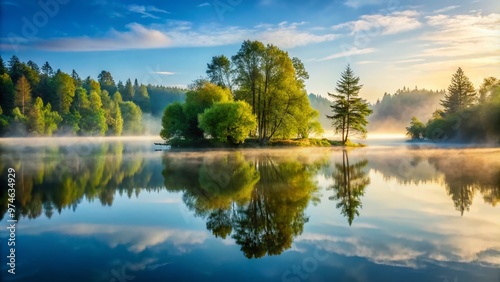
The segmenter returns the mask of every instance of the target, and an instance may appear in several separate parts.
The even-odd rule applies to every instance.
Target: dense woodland
[[[407,129],[407,135],[416,140],[429,140],[435,142],[485,142],[500,143],[500,80],[493,77],[485,78],[480,88],[477,91],[462,69],[460,68],[453,74],[448,91],[440,101],[443,110],[436,110],[426,124],[422,122],[415,116],[411,118],[410,125]]]
[[[104,70],[98,75],[97,80],[90,77],[82,79],[74,69],[69,75],[59,69],[55,71],[47,61],[40,67],[32,61],[22,62],[16,56],[12,56],[7,65],[0,56],[0,135],[7,136],[41,136],[64,135],[110,135],[114,136],[142,134],[146,128],[142,118],[144,114],[160,115],[167,104],[177,101],[182,101],[186,90],[177,88],[139,84],[137,79],[115,82],[110,72]]]

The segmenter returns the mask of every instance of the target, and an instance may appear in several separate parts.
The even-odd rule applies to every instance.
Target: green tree
[[[450,86],[448,88],[448,92],[449,93],[445,94],[444,100],[441,100],[441,104],[444,108],[446,114],[452,114],[464,109],[470,106],[474,103],[476,96],[476,91],[473,85],[460,67],[457,72],[453,74]]]
[[[43,135],[45,131],[45,120],[43,114],[43,102],[42,100],[39,96],[35,101],[34,105],[33,106],[30,110],[28,116],[28,130],[36,135]]]
[[[8,72],[7,68],[4,61],[2,57],[0,55],[0,75],[2,75]]]
[[[123,120],[123,133],[129,135],[139,134],[143,133],[142,116],[142,112],[140,108],[134,103],[130,101],[120,103],[120,107],[121,113]]]
[[[47,102],[51,103],[56,111],[62,114],[68,114],[72,103],[73,99],[75,95],[75,84],[73,78],[69,74],[62,72],[57,72],[54,76],[52,82],[52,88],[54,92],[52,94]]]
[[[479,89],[479,95],[480,93],[479,101],[480,103],[484,103],[494,98],[495,91],[498,91],[500,88],[500,80],[494,77],[489,77],[484,79]]]
[[[134,94],[132,101],[137,105],[140,107],[142,112],[150,112],[150,98],[148,94],[147,88],[145,85],[141,85],[138,92]]]
[[[3,112],[7,115],[11,115],[13,108],[14,110],[15,104],[15,90],[14,85],[8,73],[4,73],[0,75],[0,107],[5,111]]]
[[[81,133],[91,135],[104,135],[107,129],[106,119],[104,110],[102,107],[102,101],[100,96],[97,92],[92,90],[87,100],[83,97],[85,96],[83,91],[78,92],[82,95],[81,100],[81,105],[82,107],[80,111],[82,117],[80,123]]]
[[[183,105],[178,102],[174,102],[166,107],[163,114],[162,119],[162,129],[160,133],[161,137],[166,140],[173,139],[179,139],[183,137],[187,129],[186,116],[184,112]]]
[[[225,55],[216,56],[212,57],[212,62],[207,64],[207,70],[206,72],[209,78],[210,82],[224,88],[228,88],[232,92],[232,76],[233,72],[231,68],[231,62]]]
[[[272,45],[265,46],[259,41],[244,41],[239,51],[232,59],[235,69],[235,99],[246,101],[250,104],[257,119],[257,133],[262,144],[275,137],[286,138],[299,135],[299,131],[310,122],[308,114],[311,110],[304,87],[304,81],[308,75],[299,59],[289,57],[287,53]]]
[[[0,106],[0,134],[3,134],[7,128],[9,123],[8,124],[8,120],[7,116],[4,115],[3,112],[2,108]],[[0,58],[1,60],[1,56]]]
[[[204,113],[199,116],[199,127],[209,134],[215,139],[221,142],[230,142],[236,144],[243,143],[251,130],[256,127],[256,118],[252,113],[251,106],[247,103],[243,101],[239,101],[235,102],[222,102],[216,103],[212,106],[204,111]]]
[[[184,133],[184,137],[191,140],[203,139],[203,131],[199,128],[198,115],[203,113],[205,109],[209,108],[216,102],[225,102],[233,100],[229,89],[225,89],[206,81],[201,80],[194,83],[191,90],[186,93],[186,99],[184,107],[184,111],[186,118],[186,130]]]
[[[125,86],[124,92],[120,92],[123,93],[123,97],[124,101],[133,101],[135,94],[135,89],[130,79],[127,79]]]
[[[73,68],[72,73],[71,77],[72,77],[76,88],[81,87],[83,85],[83,81],[75,70]]]
[[[406,135],[413,139],[422,139],[425,137],[426,127],[418,118],[414,116],[411,120],[410,125],[409,127],[406,127],[407,132]]]
[[[15,101],[15,106],[20,108],[23,115],[27,114],[31,106],[31,88],[29,83],[27,79],[23,76],[22,75],[16,84]]]
[[[337,82],[336,90],[338,94],[327,93],[334,99],[334,104],[331,106],[333,115],[327,117],[332,120],[332,125],[335,129],[335,133],[340,133],[342,137],[341,141],[344,145],[349,140],[349,136],[359,134],[364,138],[367,132],[366,127],[368,123],[367,116],[371,114],[372,110],[368,107],[368,103],[358,96],[362,85],[359,84],[360,78],[355,76],[349,65],[347,65],[345,71],[341,73],[341,77]]]
[[[98,81],[100,85],[102,90],[105,90],[109,92],[107,93],[113,93],[117,91],[115,82],[110,72],[108,71],[103,70],[98,76]]]

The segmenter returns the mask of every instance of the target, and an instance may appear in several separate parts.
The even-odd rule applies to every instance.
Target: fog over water
[[[176,149],[169,151],[155,151],[153,143],[162,140],[156,136],[112,137],[0,139],[0,172],[12,166],[16,171],[16,208],[18,244],[16,254],[22,274],[16,281],[68,281],[111,281],[114,272],[123,269],[137,281],[283,281],[300,277],[291,272],[292,267],[311,260],[319,250],[323,260],[316,259],[314,271],[307,272],[312,281],[327,281],[334,276],[339,281],[452,281],[499,281],[500,270],[500,148],[475,148],[428,143],[410,143],[397,136],[370,136],[363,148],[341,148]],[[0,198],[1,225],[7,225],[7,194],[3,189]],[[57,268],[65,271],[57,272],[47,257],[48,251],[58,261]],[[2,281],[9,281],[4,274],[6,266],[2,265]],[[0,181],[5,184],[7,175],[1,174]]]

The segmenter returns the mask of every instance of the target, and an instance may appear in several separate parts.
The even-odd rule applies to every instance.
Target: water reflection
[[[332,176],[334,184],[327,189],[333,190],[334,195],[329,197],[330,200],[338,201],[336,207],[341,210],[341,214],[347,218],[349,225],[351,225],[355,216],[359,216],[359,211],[362,207],[361,198],[364,194],[366,186],[370,184],[370,179],[367,173],[366,168],[368,160],[364,159],[354,163],[355,164],[350,164],[347,150],[342,150],[342,162],[338,162],[334,164],[335,170]]]
[[[206,227],[217,237],[225,238],[230,235],[240,247],[246,258],[258,258],[266,255],[277,255],[290,248],[295,237],[301,234],[308,219],[304,212],[310,202],[318,201],[317,195],[318,189],[314,177],[319,169],[324,164],[325,158],[311,161],[295,156],[281,157],[269,154],[244,155],[240,152],[231,152],[202,157],[196,156],[179,158],[174,155],[168,155],[164,160],[165,167],[163,173],[167,189],[174,191],[183,191],[183,201],[196,215],[206,219]]]
[[[444,186],[456,209],[462,215],[469,210],[477,193],[482,195],[484,202],[496,206],[500,199],[500,161],[498,149],[474,149],[460,150],[454,149],[438,150],[415,149],[401,152],[387,151],[381,151],[366,155],[370,160],[370,167],[376,171],[382,173],[387,180],[396,179],[400,185],[416,185],[430,183],[437,183]]]
[[[14,168],[16,172],[16,218],[25,217],[32,219],[44,214],[50,219],[56,210],[59,214],[65,208],[75,210],[83,198],[89,201],[99,200],[102,205],[111,206],[117,190],[120,194],[127,194],[130,198],[134,193],[137,197],[141,190],[152,191],[160,190],[162,186],[161,175],[153,176],[154,170],[152,164],[140,151],[127,151],[122,142],[104,143],[86,144],[84,149],[73,146],[24,147],[20,148],[10,147],[0,147],[0,171],[5,171],[9,168]],[[2,190],[0,196],[0,221],[7,210],[7,191]],[[2,173],[0,177],[0,182],[7,183],[7,175]]]

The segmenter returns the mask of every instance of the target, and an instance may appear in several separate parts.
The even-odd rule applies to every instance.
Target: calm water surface
[[[0,141],[0,196],[2,281],[104,281],[108,282],[145,281],[432,281],[440,282],[500,281],[500,148],[466,149],[438,148],[432,145],[418,146],[395,142],[378,141],[365,148],[350,150],[335,148],[173,151],[154,151],[151,140],[102,140],[89,138],[57,141]],[[16,169],[16,275],[7,274],[7,202],[7,168]]]

